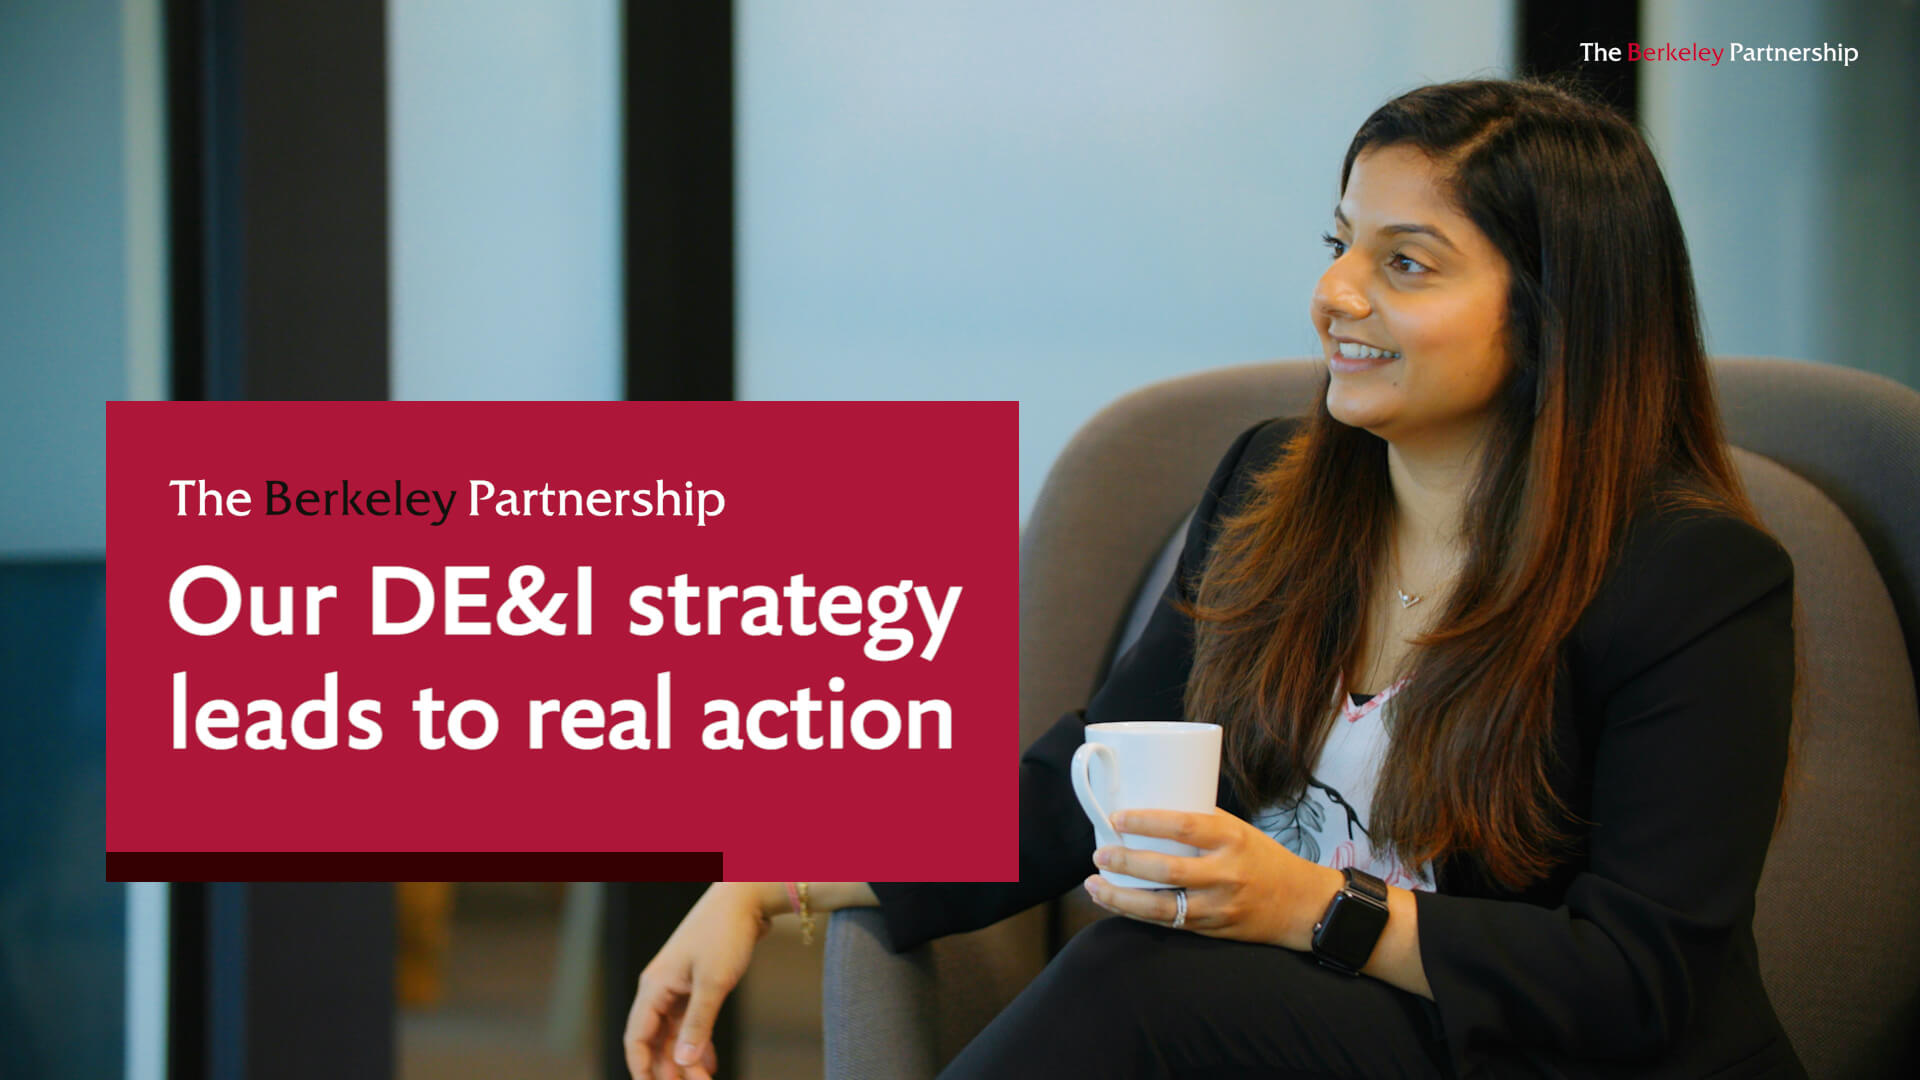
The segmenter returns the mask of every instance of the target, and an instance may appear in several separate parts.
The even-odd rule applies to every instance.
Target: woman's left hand
[[[1312,926],[1343,882],[1339,871],[1301,859],[1269,835],[1224,810],[1217,808],[1208,813],[1135,808],[1112,815],[1116,830],[1140,836],[1164,837],[1202,849],[1199,856],[1176,856],[1135,848],[1103,846],[1093,856],[1097,867],[1186,889],[1188,905],[1183,928],[1205,935],[1303,950],[1310,948]],[[1085,884],[1094,901],[1109,911],[1156,924],[1171,925],[1178,904],[1173,889],[1157,890],[1116,886],[1096,873]]]

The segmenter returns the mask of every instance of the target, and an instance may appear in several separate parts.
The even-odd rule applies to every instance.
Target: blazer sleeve
[[[1588,1059],[1650,1058],[1668,1047],[1750,930],[1755,894],[1779,805],[1787,756],[1794,674],[1793,566],[1785,550],[1767,534],[1731,516],[1694,512],[1657,520],[1642,543],[1631,542],[1602,598],[1609,600],[1587,682],[1601,713],[1592,755],[1587,863],[1554,909],[1518,901],[1416,893],[1420,957],[1454,1054],[1500,1044],[1548,1047]]]
[[[1190,578],[1202,564],[1221,508],[1230,492],[1238,497],[1254,469],[1241,469],[1250,445],[1270,421],[1246,430],[1235,440],[1215,470],[1201,498],[1173,577],[1139,638],[1115,666],[1087,707],[1064,715],[1023,753],[1019,765],[1019,880],[1014,882],[872,882],[893,953],[904,952],[943,935],[982,928],[1069,891],[1093,871],[1094,832],[1072,789],[1069,774],[1070,759],[1083,741],[1086,724],[1121,720],[1182,719],[1184,690],[1192,655],[1191,622],[1171,605],[1175,594],[1191,599]]]

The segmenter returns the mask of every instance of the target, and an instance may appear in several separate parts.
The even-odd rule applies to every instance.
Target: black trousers
[[[1301,1077],[1437,1077],[1446,1075],[1445,1049],[1433,1003],[1368,977],[1352,977],[1323,967],[1307,953],[1225,940],[1113,915],[1079,931],[1029,986],[941,1072],[939,1080],[1002,1080],[1025,1077],[1176,1078],[1180,1080],[1246,1080]]]

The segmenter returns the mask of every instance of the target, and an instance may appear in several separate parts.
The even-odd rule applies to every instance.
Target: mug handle
[[[1117,760],[1111,748],[1105,744],[1086,742],[1076,749],[1070,764],[1070,776],[1075,793],[1084,811],[1092,821],[1096,836],[1096,846],[1124,846],[1124,842],[1110,824],[1109,818],[1093,792],[1090,777],[1091,759],[1097,755],[1104,759],[1109,777],[1117,770]]]

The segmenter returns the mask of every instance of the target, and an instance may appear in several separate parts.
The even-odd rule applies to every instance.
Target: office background
[[[0,738],[0,1076],[164,1075],[182,966],[167,963],[177,912],[166,888],[101,882],[103,401],[183,396],[388,396],[407,399],[988,398],[1022,402],[1022,508],[1075,426],[1136,385],[1197,369],[1314,351],[1306,310],[1346,139],[1376,104],[1422,81],[1528,71],[1577,40],[1857,44],[1856,64],[1593,65],[1636,110],[1665,168],[1689,235],[1711,349],[1857,366],[1920,387],[1920,197],[1920,6],[1906,2],[1646,2],[1540,37],[1549,5],[1492,0],[1324,5],[1273,2],[757,0],[657,7],[611,0],[355,0],[332,5],[236,0],[0,0]],[[275,79],[256,49],[279,24],[276,45],[313,65]],[[326,247],[326,213],[350,224]]]

